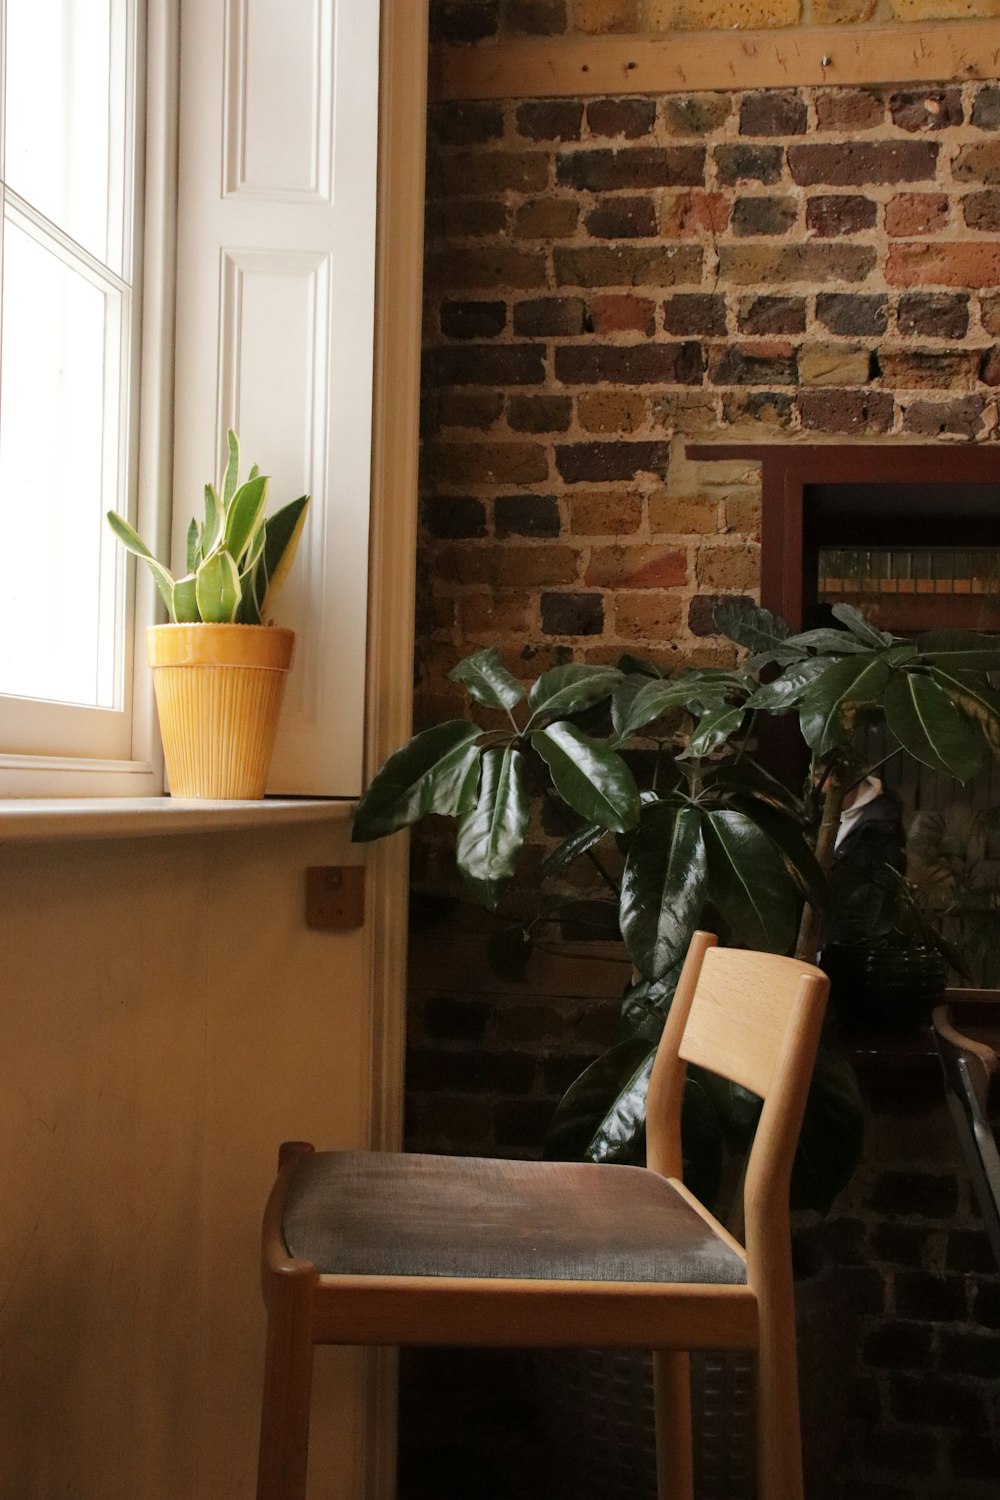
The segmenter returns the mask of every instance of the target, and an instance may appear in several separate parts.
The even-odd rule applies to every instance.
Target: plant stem
[[[840,821],[845,790],[836,776],[827,778],[823,806],[823,810],[815,848],[816,859],[823,874],[828,876],[832,863],[835,843]],[[821,923],[820,913],[807,901],[803,910],[795,954],[796,958],[809,963],[815,962],[819,942]]]

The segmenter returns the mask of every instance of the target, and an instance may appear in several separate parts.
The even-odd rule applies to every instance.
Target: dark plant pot
[[[645,1351],[566,1350],[546,1354],[538,1382],[554,1476],[551,1494],[558,1500],[656,1500],[652,1359]],[[833,1500],[855,1351],[856,1320],[838,1267],[815,1256],[796,1282],[796,1319],[806,1500]],[[692,1357],[695,1500],[755,1500],[754,1389],[753,1363],[749,1355],[701,1354]]]
[[[822,952],[822,966],[831,977],[831,1002],[842,1023],[852,1029],[899,1031],[927,1024],[932,1010],[944,991],[947,976],[945,962],[936,950],[925,945],[891,938],[884,938],[856,944],[831,944]]]

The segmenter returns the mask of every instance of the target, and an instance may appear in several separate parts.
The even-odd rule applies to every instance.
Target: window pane
[[[124,0],[7,0],[7,32],[5,177],[9,187],[99,259],[121,275],[128,246],[124,210],[127,130],[126,87],[126,18]]]
[[[98,286],[7,216],[5,224],[2,321],[3,402],[0,411],[0,526],[17,558],[0,593],[0,693],[104,707],[116,706],[120,673],[116,657],[117,566],[103,511],[120,506],[117,490],[121,296],[116,290]]]

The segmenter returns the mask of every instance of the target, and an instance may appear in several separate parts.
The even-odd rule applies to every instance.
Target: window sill
[[[266,798],[261,801],[229,801],[187,800],[165,796],[137,798],[0,798],[0,843],[149,837],[197,832],[225,832],[301,824],[348,823],[356,803],[349,799]]]

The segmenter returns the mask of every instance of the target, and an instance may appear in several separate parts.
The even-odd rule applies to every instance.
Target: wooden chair
[[[789,1211],[790,1174],[824,1012],[828,981],[818,969],[788,958],[717,948],[713,936],[699,932],[693,939],[654,1064],[647,1105],[647,1168],[369,1153],[316,1153],[305,1143],[284,1144],[263,1227],[263,1287],[268,1323],[257,1500],[304,1500],[313,1348],[315,1344],[641,1347],[654,1349],[658,1483],[661,1500],[692,1500],[689,1350],[757,1350],[759,1500],[801,1500],[802,1487]],[[679,1112],[688,1062],[701,1064],[765,1097],[745,1180],[745,1250],[683,1186]]]
[[[1000,1119],[1000,991],[965,989],[945,990],[945,1003],[933,1011],[933,1028],[944,1075],[945,1094],[994,1255],[1000,1268],[1000,1153],[998,1149],[997,1123]]]

